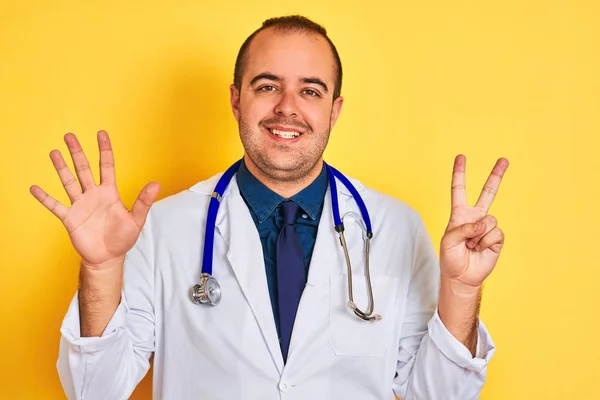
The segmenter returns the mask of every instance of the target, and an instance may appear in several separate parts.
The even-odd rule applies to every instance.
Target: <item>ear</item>
[[[332,130],[341,112],[342,107],[344,100],[342,96],[339,96],[334,100],[331,113],[331,128]]]
[[[235,118],[238,123],[239,123],[240,110],[240,93],[238,88],[233,84],[231,84],[230,87],[230,101],[232,110]]]

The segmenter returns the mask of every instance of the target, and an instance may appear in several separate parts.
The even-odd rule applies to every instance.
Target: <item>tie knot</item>
[[[284,225],[293,225],[295,224],[299,208],[299,207],[294,201],[288,200],[283,202],[282,201],[283,213]]]

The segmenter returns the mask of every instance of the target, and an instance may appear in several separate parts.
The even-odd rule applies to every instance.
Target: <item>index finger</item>
[[[478,200],[475,206],[481,208],[487,213],[493,201],[498,190],[503,176],[509,165],[508,159],[504,158],[500,158],[496,163],[491,173],[486,182]]]
[[[465,156],[461,154],[456,157],[454,163],[452,179],[451,190],[451,204],[452,208],[460,206],[467,206],[467,199],[465,179],[466,160]]]

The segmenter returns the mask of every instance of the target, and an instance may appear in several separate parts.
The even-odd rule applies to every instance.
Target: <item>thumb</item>
[[[472,238],[476,237],[480,235],[484,232],[485,228],[485,223],[481,221],[474,223],[467,223],[459,226],[449,231],[444,235],[443,242],[443,247],[449,248],[464,242]]]
[[[137,226],[141,228],[144,225],[148,212],[160,190],[160,185],[156,182],[151,182],[146,185],[140,192],[132,208],[132,214],[135,222]]]

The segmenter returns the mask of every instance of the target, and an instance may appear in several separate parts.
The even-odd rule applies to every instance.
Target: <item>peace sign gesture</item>
[[[504,234],[497,226],[497,221],[488,211],[494,199],[503,176],[509,164],[507,159],[501,158],[497,161],[490,175],[487,180],[475,206],[468,206],[465,182],[465,175],[466,159],[462,154],[455,158],[452,181],[451,198],[452,207],[450,219],[440,245],[440,262],[442,278],[450,280],[478,290],[494,268],[499,257],[504,241]]]

